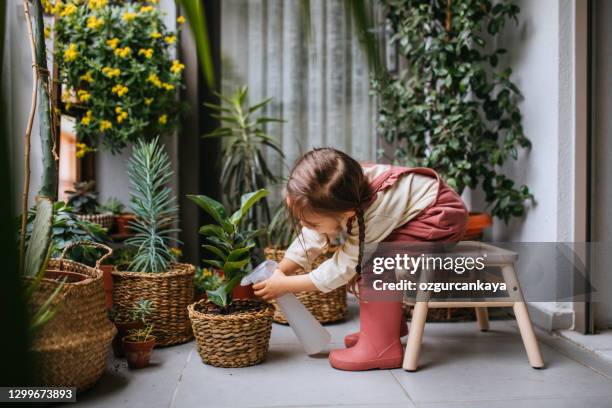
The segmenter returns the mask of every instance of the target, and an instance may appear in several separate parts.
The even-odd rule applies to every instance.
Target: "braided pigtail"
[[[359,298],[357,286],[358,281],[361,279],[362,265],[364,249],[365,235],[365,229],[364,212],[361,206],[356,210],[356,215],[358,223],[358,259],[356,267],[356,274],[349,282],[347,286],[347,291],[353,294]]]

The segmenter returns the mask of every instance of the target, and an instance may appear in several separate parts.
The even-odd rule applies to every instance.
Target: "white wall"
[[[573,2],[569,0],[516,0],[521,9],[518,26],[511,21],[501,33],[498,44],[509,51],[500,61],[503,66],[507,65],[513,68],[513,79],[525,97],[520,104],[524,118],[523,123],[525,133],[533,145],[530,151],[521,153],[517,162],[508,161],[503,169],[518,185],[527,184],[535,197],[536,204],[529,207],[525,217],[511,220],[507,226],[497,218],[488,238],[498,241],[537,242],[568,242],[573,240],[574,232],[574,162],[574,63],[573,46],[574,28],[573,21],[574,11]],[[532,314],[536,323],[547,328],[566,327],[574,322],[570,303],[533,303]],[[471,198],[473,207],[482,206],[482,196],[474,193]]]

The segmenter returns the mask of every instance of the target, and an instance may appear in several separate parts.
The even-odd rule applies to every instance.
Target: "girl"
[[[407,334],[407,325],[403,316],[401,299],[365,302],[362,295],[367,289],[360,279],[364,244],[382,242],[458,242],[463,235],[467,224],[467,211],[460,197],[432,169],[396,167],[387,165],[362,166],[347,154],[332,148],[320,148],[308,152],[297,161],[289,176],[286,192],[286,204],[292,216],[302,224],[301,235],[290,245],[277,269],[269,279],[254,285],[255,294],[267,300],[275,298],[287,292],[314,291],[328,292],[343,285],[358,282],[360,297],[360,331],[345,337],[346,349],[332,350],[329,356],[330,363],[334,368],[353,371],[377,368],[398,368],[402,365],[403,353],[400,337]],[[309,270],[309,260],[314,260],[339,233],[344,233],[345,240],[333,256],[308,274],[293,275],[299,269]]]

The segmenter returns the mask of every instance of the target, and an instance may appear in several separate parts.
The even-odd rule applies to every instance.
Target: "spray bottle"
[[[311,355],[321,352],[331,339],[331,335],[314,317],[293,294],[288,293],[275,299],[291,327],[304,348],[307,354]],[[260,282],[269,278],[277,267],[278,263],[268,259],[259,265],[248,275],[242,279],[241,284],[243,286]]]

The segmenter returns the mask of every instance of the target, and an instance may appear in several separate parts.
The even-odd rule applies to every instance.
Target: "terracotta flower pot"
[[[125,355],[122,343],[122,338],[128,335],[128,332],[131,330],[144,328],[144,324],[140,321],[133,321],[129,322],[114,322],[117,329],[117,333],[113,340],[112,345],[114,355],[118,358],[124,357]]]
[[[485,229],[492,226],[492,218],[489,214],[485,213],[475,212],[470,212],[469,215],[467,228],[464,236],[462,240],[481,240]]]
[[[129,335],[122,338],[122,343],[125,353],[129,368],[134,369],[139,369],[147,367],[149,364],[151,354],[155,345],[155,336],[148,336],[147,341],[135,341]]]
[[[128,223],[136,218],[134,214],[128,213],[123,214],[117,215],[115,217],[115,223],[117,228],[117,232],[119,235],[126,236],[132,234],[131,229]]]
[[[237,284],[232,291],[232,299],[253,299],[256,297],[253,290],[252,285],[244,286],[239,285],[241,284]]]
[[[101,265],[101,269],[103,273],[103,281],[105,296],[105,300],[107,309],[111,309],[113,305],[113,297],[112,293],[113,289],[113,280],[111,272],[115,269],[113,265]]]

